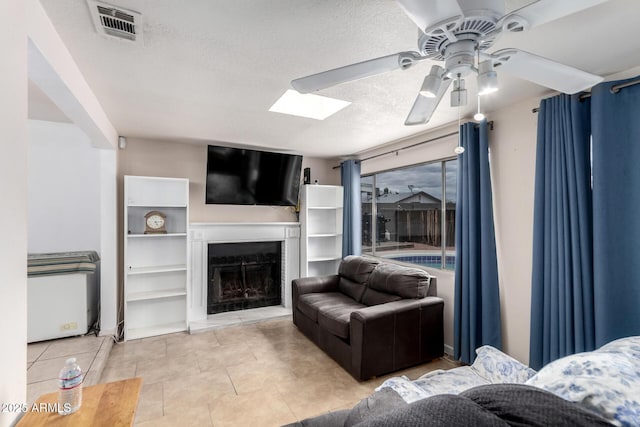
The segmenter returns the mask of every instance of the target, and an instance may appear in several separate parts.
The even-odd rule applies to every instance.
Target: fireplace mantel
[[[291,308],[291,281],[299,276],[299,250],[300,228],[299,223],[291,222],[270,222],[266,223],[190,223],[189,231],[190,260],[188,318],[189,322],[207,320],[207,256],[208,244],[223,243],[252,242],[278,241],[282,242],[283,261],[282,288],[282,297],[283,307]]]

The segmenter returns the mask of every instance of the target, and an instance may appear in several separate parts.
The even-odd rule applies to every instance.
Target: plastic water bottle
[[[67,415],[75,412],[80,408],[82,401],[82,388],[83,376],[82,371],[75,358],[70,358],[66,360],[65,366],[61,369],[59,377],[58,410],[60,415]]]

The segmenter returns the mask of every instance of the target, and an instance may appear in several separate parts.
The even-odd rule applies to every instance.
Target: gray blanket
[[[543,390],[530,386],[514,384],[497,384],[476,387],[457,395],[438,395],[409,404],[383,391],[391,389],[384,389],[363,400],[352,409],[308,419],[292,425],[300,427],[403,427],[426,426],[440,427],[473,426],[481,427],[562,426],[588,427],[611,426],[606,420],[576,404],[569,402]]]

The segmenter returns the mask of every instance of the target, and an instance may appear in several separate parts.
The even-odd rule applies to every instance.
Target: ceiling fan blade
[[[516,49],[503,49],[492,54],[495,69],[535,83],[568,94],[573,94],[587,89],[602,81],[602,77],[527,52]]]
[[[303,94],[323,89],[334,86],[338,84],[355,80],[379,74],[397,69],[407,69],[417,61],[424,59],[418,52],[401,52],[398,53],[365,61],[322,72],[293,80],[291,84],[294,89]]]
[[[440,22],[447,19],[463,15],[463,12],[456,0],[433,0],[429,1],[419,0],[397,0],[398,4],[408,16],[423,32],[427,29]]]
[[[419,94],[418,95],[406,119],[404,124],[408,126],[415,125],[426,124],[430,119],[450,85],[452,80],[448,79],[442,81],[442,82],[435,98],[429,98]]]
[[[537,1],[514,11],[501,19],[502,23],[507,21],[514,15],[522,16],[527,21],[529,29],[545,23],[576,13],[580,11],[605,2],[610,0],[537,0]]]

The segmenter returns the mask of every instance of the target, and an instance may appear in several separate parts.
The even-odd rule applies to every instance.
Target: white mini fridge
[[[98,315],[99,299],[99,261],[92,260],[92,263],[82,263],[78,269],[70,268],[63,264],[29,267],[30,272],[27,282],[27,343],[86,334],[94,323]],[[56,274],[47,274],[46,268],[57,269]],[[38,270],[39,275],[33,275],[32,270]],[[90,264],[90,268],[85,267]],[[83,266],[86,271],[82,271]]]

